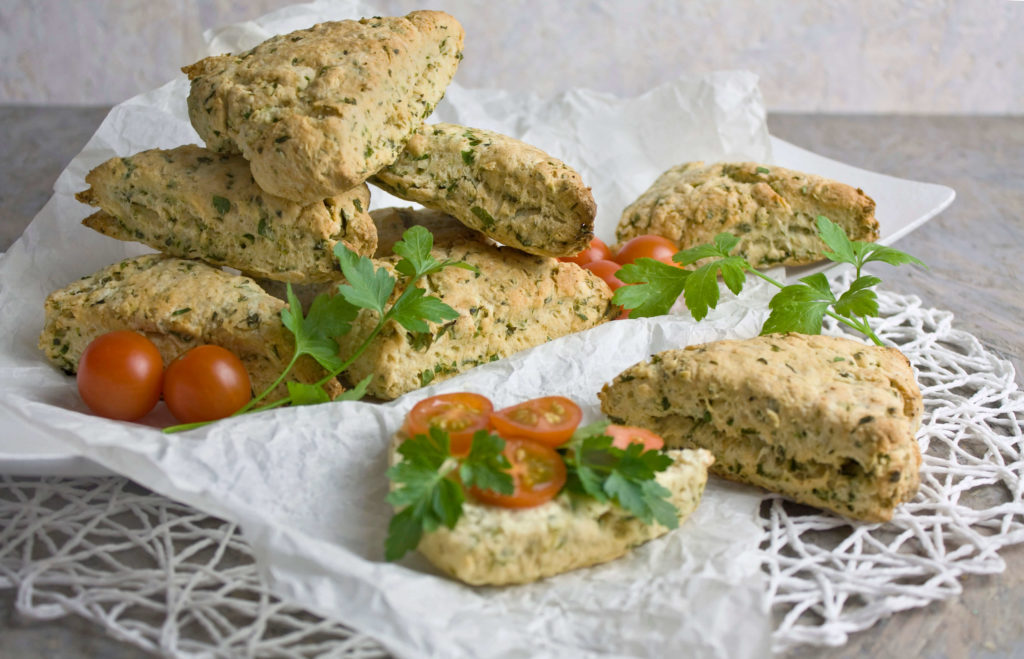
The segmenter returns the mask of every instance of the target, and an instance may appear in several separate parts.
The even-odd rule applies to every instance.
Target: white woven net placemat
[[[914,501],[900,508],[892,522],[881,525],[852,525],[841,517],[794,505],[767,494],[763,506],[763,556],[776,623],[774,649],[780,652],[800,644],[838,645],[888,614],[958,595],[963,575],[998,573],[1005,568],[998,549],[1024,540],[1022,489],[1024,434],[1024,397],[1015,384],[1012,365],[986,351],[972,335],[952,328],[952,314],[923,307],[917,298],[881,292],[880,337],[904,351],[914,364],[925,399],[925,416],[919,437],[924,455],[921,490]],[[370,637],[273,596],[260,582],[251,553],[235,526],[138,488],[122,478],[32,479],[0,477],[0,587],[17,588],[16,610],[22,617],[45,620],[75,613],[101,625],[112,636],[167,656],[374,657],[386,654]]]

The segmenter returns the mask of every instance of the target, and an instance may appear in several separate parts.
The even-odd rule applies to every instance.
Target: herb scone
[[[444,123],[422,126],[410,139],[398,160],[371,179],[372,183],[399,197],[448,214],[499,242],[532,254],[548,256],[569,256],[581,252],[592,240],[596,205],[590,190],[575,170],[537,148],[510,137],[489,131]]]
[[[555,499],[534,508],[512,509],[487,505],[468,499],[463,503],[462,516],[452,530],[441,525],[436,531],[424,533],[417,550],[442,571],[470,585],[506,585],[526,583],[572,570],[611,561],[627,553],[630,549],[667,533],[669,529],[655,522],[647,524],[615,504],[562,491]],[[657,482],[671,492],[668,501],[676,508],[680,524],[697,508],[706,484],[708,468],[715,460],[707,450],[668,450],[675,463],[656,475]],[[400,456],[392,452],[392,464]]]
[[[736,252],[757,268],[777,265],[796,266],[822,260],[825,246],[817,235],[816,218],[821,214],[841,226],[851,240],[874,241],[878,238],[878,223],[874,216],[875,204],[862,190],[822,177],[773,166],[754,163],[716,163],[690,162],[673,167],[660,176],[639,198],[624,210],[616,231],[617,241],[624,242],[639,235],[656,234],[672,240],[682,249],[710,242],[719,233],[728,231],[740,239]]]
[[[216,151],[242,153],[251,164],[252,174],[262,188],[281,197],[310,204],[351,189],[382,168],[395,161],[409,136],[442,98],[462,56],[464,32],[459,22],[442,11],[416,11],[405,17],[378,17],[325,23],[270,39],[242,54],[209,57],[182,69],[192,82],[187,104],[191,122],[208,147]]]
[[[91,187],[75,196],[80,201],[102,209],[85,219],[82,224],[115,239],[141,242],[166,254],[233,267],[251,276],[296,283],[328,282],[341,274],[332,250],[339,241],[363,256],[372,254],[376,246],[376,230],[368,213],[369,191],[364,184],[338,195],[305,206],[262,191],[252,178],[248,164],[240,155],[218,154],[193,144],[169,150],[153,149],[125,158],[113,158],[93,169],[85,179]]]
[[[279,315],[285,303],[265,293],[249,278],[231,274],[199,262],[151,254],[125,260],[105,268],[49,295],[45,302],[45,323],[38,345],[51,362],[69,374],[76,373],[79,358],[92,339],[110,331],[135,330],[150,338],[159,350],[166,365],[191,348],[204,344],[219,345],[235,353],[246,367],[255,392],[259,393],[274,382],[290,361],[294,344]],[[312,384],[324,377],[327,373],[309,357],[303,356],[288,378]],[[335,379],[324,388],[333,397],[343,390]]]
[[[483,363],[494,361],[561,336],[588,329],[617,316],[617,310],[611,303],[611,291],[599,277],[575,264],[560,262],[553,258],[530,255],[511,248],[495,246],[485,239],[452,232],[447,240],[436,240],[431,254],[437,259],[463,260],[477,268],[477,272],[450,267],[425,278],[423,288],[459,312],[459,318],[437,326],[427,333],[410,333],[393,321],[387,324],[345,375],[353,384],[372,374],[368,394],[389,400],[437,380],[445,379]],[[349,333],[337,338],[342,357],[352,354],[377,323],[376,312],[361,310]],[[390,256],[379,259],[378,263],[393,269],[399,257]],[[424,214],[428,221],[437,215],[428,211]],[[392,301],[402,292],[397,286]]]
[[[661,435],[669,447],[705,447],[715,455],[714,473],[781,493],[799,502],[835,511],[848,517],[870,521],[888,521],[897,505],[914,497],[919,484],[920,451],[915,438],[923,411],[921,395],[908,359],[896,349],[867,346],[849,339],[793,333],[711,343],[663,352],[624,371],[599,393],[603,412],[617,422],[645,427]]]

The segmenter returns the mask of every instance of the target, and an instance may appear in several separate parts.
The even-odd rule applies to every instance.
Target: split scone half
[[[392,399],[435,381],[446,379],[471,368],[566,335],[588,329],[615,317],[619,313],[611,301],[612,293],[603,280],[582,267],[552,258],[526,254],[513,248],[496,246],[484,237],[461,226],[456,220],[430,211],[406,212],[406,221],[398,214],[374,211],[374,216],[396,228],[419,216],[436,237],[432,253],[437,260],[461,260],[477,268],[476,272],[452,266],[425,278],[420,284],[428,295],[434,295],[460,313],[459,318],[434,326],[429,333],[412,333],[391,320],[344,374],[353,384],[372,374],[368,393],[377,398]],[[342,358],[352,354],[378,323],[376,312],[361,310],[349,333],[337,338]],[[393,271],[400,257],[387,255],[376,262]],[[403,291],[399,284],[393,293],[393,300]],[[391,240],[382,236],[382,248]]]
[[[624,555],[631,549],[667,533],[669,529],[655,522],[648,525],[612,502],[601,502],[589,497],[562,492],[555,499],[534,508],[511,509],[481,504],[469,498],[463,503],[463,515],[451,530],[443,526],[423,535],[417,550],[443,572],[470,585],[510,585],[527,583],[576,569],[608,562]],[[657,482],[671,492],[668,499],[676,509],[680,524],[690,516],[700,502],[707,480],[708,467],[715,461],[710,452],[698,448],[667,451],[674,463],[656,476]],[[392,448],[391,463],[399,459],[396,441]]]
[[[876,241],[879,235],[878,223],[874,216],[875,202],[860,189],[818,176],[774,166],[754,163],[716,163],[690,162],[673,167],[664,173],[635,201],[624,210],[616,230],[616,239],[621,243],[640,235],[655,234],[668,238],[684,249],[711,242],[718,233],[729,232],[740,239],[735,254],[743,256],[755,268],[779,265],[798,266],[822,260],[825,246],[818,236],[816,221],[819,214],[839,225],[851,240]]]
[[[422,126],[410,139],[398,160],[372,177],[371,182],[396,196],[448,214],[500,243],[533,254],[547,256],[572,256],[585,249],[592,239],[596,204],[590,191],[576,171],[563,162],[528,144],[495,132],[445,123]]]
[[[39,339],[39,347],[51,362],[69,374],[75,373],[81,354],[93,339],[104,333],[121,330],[137,331],[151,339],[159,350],[165,365],[192,348],[205,344],[219,345],[233,352],[244,364],[256,394],[272,384],[289,363],[294,351],[292,337],[281,321],[280,313],[285,303],[265,293],[248,277],[233,275],[200,262],[149,254],[125,260],[105,268],[49,295],[45,302],[45,324]],[[303,355],[289,375],[289,379],[306,383],[318,382],[326,373],[313,359]],[[332,398],[343,391],[335,379],[324,388]],[[278,394],[286,393],[283,383]]]
[[[264,192],[253,180],[247,161],[239,155],[219,154],[191,144],[170,150],[154,149],[123,158],[113,158],[93,169],[85,179],[91,187],[75,196],[79,201],[101,208],[82,223],[107,236],[126,241],[138,241],[171,256],[201,259],[212,264],[230,266],[250,276],[295,283],[330,282],[341,274],[332,248],[340,241],[358,254],[371,255],[376,248],[376,230],[368,213],[369,191],[365,183],[341,194],[304,205]]]
[[[870,346],[845,338],[790,333],[711,343],[663,352],[624,371],[599,393],[603,412],[617,423],[641,426],[660,434],[669,447],[700,447],[710,450],[717,458],[713,470],[719,476],[763,487],[801,502],[866,521],[889,521],[897,505],[913,498],[918,490],[921,455],[915,438],[923,411],[922,397],[908,359],[896,349]]]
[[[250,162],[254,179],[269,193],[307,204],[345,192],[396,160],[409,136],[442,98],[462,56],[464,32],[457,20],[442,11],[416,11],[404,17],[379,17],[321,23],[310,28],[271,38],[245,53],[209,57],[182,69],[192,82],[187,104],[192,124],[211,150],[241,154]]]

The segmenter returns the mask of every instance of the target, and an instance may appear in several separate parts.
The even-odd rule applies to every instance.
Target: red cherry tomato
[[[585,264],[584,267],[603,279],[613,292],[625,284],[615,275],[622,266],[614,261],[601,259]]]
[[[612,260],[612,254],[610,249],[600,238],[593,238],[588,247],[576,255],[568,257],[559,257],[560,261],[577,263],[577,265],[584,266],[588,263],[598,260]]]
[[[418,402],[407,415],[404,430],[409,436],[427,435],[432,426],[449,432],[450,450],[453,455],[466,455],[471,446],[473,436],[476,432],[487,428],[493,408],[491,401],[482,395],[468,392],[459,392],[433,396]]]
[[[525,437],[552,447],[558,447],[570,438],[582,419],[582,412],[577,404],[563,396],[549,396],[529,400],[494,412],[491,416],[491,426],[501,437]]]
[[[634,262],[639,258],[652,258],[670,265],[681,267],[672,260],[672,256],[679,251],[677,246],[670,240],[658,235],[649,234],[635,237],[624,244],[614,257],[615,262],[623,265]]]
[[[229,350],[216,345],[202,345],[190,350],[170,364],[166,371],[164,385],[164,400],[173,415],[182,423],[209,421],[228,417],[251,400],[251,385],[249,376],[240,359]]]
[[[79,360],[77,375],[78,390],[84,402],[96,415],[119,420],[136,420],[146,415],[159,401],[164,370],[162,357],[154,343],[141,334],[130,331],[116,331],[96,337],[86,348]]]
[[[538,506],[554,498],[565,483],[567,474],[565,464],[561,456],[551,447],[529,439],[515,438],[507,439],[503,453],[509,460],[515,490],[510,496],[474,487],[469,489],[472,496],[483,503],[508,508],[526,508]]]
[[[639,443],[643,445],[645,451],[652,450],[660,450],[664,448],[664,440],[660,436],[653,432],[643,428],[618,425],[613,424],[608,426],[604,433],[613,439],[612,445],[617,448],[625,450],[632,443]]]

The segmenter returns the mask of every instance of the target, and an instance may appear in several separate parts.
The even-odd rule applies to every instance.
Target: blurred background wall
[[[585,87],[632,96],[685,72],[740,68],[757,72],[768,110],[837,113],[1024,113],[1024,1],[1002,0],[384,0],[370,3],[381,16],[403,14],[418,8],[444,9],[460,19],[467,32],[465,58],[455,80],[468,87],[499,87],[549,96],[569,87]],[[203,30],[256,17],[290,3],[286,0],[0,0],[0,103],[110,105],[165,82],[203,54]]]

